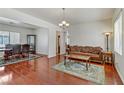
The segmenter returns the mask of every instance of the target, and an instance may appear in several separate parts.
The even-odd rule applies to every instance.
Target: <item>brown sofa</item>
[[[91,56],[90,62],[91,61],[98,62],[102,63],[102,51],[104,50],[100,47],[84,46],[69,46],[69,52],[68,50],[69,54],[78,54]]]

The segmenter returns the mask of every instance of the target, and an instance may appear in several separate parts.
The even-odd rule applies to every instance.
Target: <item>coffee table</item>
[[[66,65],[66,61],[68,58],[69,61],[74,60],[78,60],[79,62],[79,60],[83,62],[84,60],[86,63],[86,69],[88,72],[88,65],[90,65],[90,56],[81,55],[75,54],[68,54],[70,55],[65,55],[64,58],[65,58],[64,61],[64,65]]]

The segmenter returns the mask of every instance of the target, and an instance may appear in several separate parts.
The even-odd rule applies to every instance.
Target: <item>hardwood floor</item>
[[[52,69],[52,67],[53,65],[58,63],[63,60],[63,56],[58,56],[48,59],[47,56],[45,56],[40,58],[39,59],[33,60],[29,62],[23,62],[6,66],[4,67],[0,67],[0,84],[7,84],[12,85],[22,84],[31,85],[29,84],[35,85],[35,84],[39,85],[46,84],[53,85],[57,84],[62,85],[60,84],[69,85],[76,84],[89,85],[89,84],[93,85],[96,84],[90,81],[81,79],[68,74],[63,73]],[[105,75],[106,81],[105,79],[105,84],[109,85],[118,84],[122,84],[122,82],[119,77],[117,72],[116,72],[115,68],[114,68],[110,65],[105,65]]]

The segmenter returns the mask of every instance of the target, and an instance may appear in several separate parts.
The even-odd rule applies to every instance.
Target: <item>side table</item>
[[[113,53],[109,51],[110,52],[103,52],[103,60],[104,64],[107,63],[109,63],[113,65]]]

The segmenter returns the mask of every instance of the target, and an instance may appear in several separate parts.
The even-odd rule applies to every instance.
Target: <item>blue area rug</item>
[[[11,64],[13,64],[21,62],[33,60],[39,58],[43,56],[40,55],[30,54],[29,57],[19,58],[15,58],[7,60],[3,60],[3,58],[0,58],[0,67],[3,66]]]
[[[58,63],[60,64],[55,64],[57,65],[53,66],[53,69],[66,73],[80,78],[83,79],[84,79],[94,82],[96,84],[104,84],[105,80],[105,76],[104,67],[102,66],[97,65],[93,64],[90,65],[88,71],[87,71],[85,66],[86,64],[82,62],[73,62],[75,61],[71,62],[68,61],[66,65],[64,65],[64,62]]]

